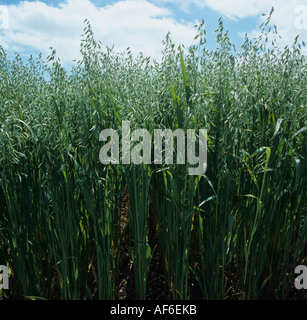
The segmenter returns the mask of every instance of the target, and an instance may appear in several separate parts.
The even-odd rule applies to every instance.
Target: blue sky
[[[171,33],[172,40],[177,44],[192,45],[196,32],[194,25],[205,19],[208,39],[208,47],[213,48],[215,44],[215,38],[213,31],[218,27],[218,19],[221,17],[233,43],[239,48],[246,33],[252,38],[257,36],[263,13],[268,13],[273,6],[275,10],[271,22],[276,25],[281,38],[277,44],[281,47],[292,44],[295,37],[299,35],[301,40],[307,41],[307,4],[305,0],[182,0],[61,0],[21,1],[13,0],[11,1],[0,1],[0,43],[9,54],[17,52],[26,59],[30,54],[37,55],[39,51],[46,57],[50,52],[50,47],[55,48],[58,56],[64,64],[68,64],[73,60],[80,59],[80,36],[84,27],[83,21],[87,18],[91,23],[96,39],[108,46],[115,45],[115,50],[121,52],[129,46],[134,53],[142,51],[145,56],[150,56],[158,60],[161,56],[162,42],[167,32]]]

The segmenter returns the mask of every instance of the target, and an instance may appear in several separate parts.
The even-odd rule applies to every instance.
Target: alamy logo
[[[0,289],[8,289],[9,287],[9,280],[8,282],[9,276],[9,272],[8,267],[4,266],[5,265],[0,265]]]
[[[152,140],[151,133],[145,129],[137,129],[131,133],[129,121],[122,121],[122,141],[121,145],[122,151],[122,164],[130,164],[132,162],[137,165],[144,164],[162,164],[163,147],[163,137],[165,142],[165,164],[173,164],[174,143],[172,142],[175,136],[177,140],[177,164],[186,164],[186,157],[190,165],[198,165],[198,167],[190,167],[188,170],[189,175],[202,175],[206,172],[207,166],[207,130],[201,128],[198,133],[199,147],[198,156],[196,156],[196,134],[194,129],[187,129],[187,138],[183,129],[177,129],[173,132],[169,129],[155,129],[153,139],[154,148],[153,150],[154,158],[152,162]],[[106,142],[109,140],[100,150],[99,157],[101,163],[105,165],[112,164],[120,164],[120,147],[119,136],[116,130],[112,129],[105,129],[100,133],[99,140]],[[137,142],[133,147],[131,151],[131,144]]]
[[[307,266],[301,265],[300,265],[295,268],[295,274],[300,274],[295,280],[295,285],[296,289],[300,290],[301,289],[307,289]]]
[[[305,29],[306,31],[307,27],[307,6],[303,5],[300,5],[295,8],[295,13],[297,16],[295,20],[295,25],[296,29],[300,30]]]

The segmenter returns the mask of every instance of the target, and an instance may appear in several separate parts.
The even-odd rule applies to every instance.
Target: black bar
[[[226,300],[220,301],[207,301],[203,300],[191,301],[171,301],[167,300],[163,301],[139,301],[135,300],[125,301],[57,301],[53,300],[47,301],[20,301],[12,301],[0,301],[0,312],[5,310],[6,319],[8,319],[17,313],[30,316],[35,315],[59,317],[64,310],[71,319],[74,316],[99,319],[126,319],[126,317],[137,319],[147,319],[145,318],[157,319],[161,317],[183,317],[193,319],[203,315],[207,318],[219,317],[225,314],[225,316],[240,316],[249,317],[253,316],[262,317],[271,311],[275,315],[284,313],[290,310],[306,310],[306,300],[288,300],[238,301],[230,301]]]

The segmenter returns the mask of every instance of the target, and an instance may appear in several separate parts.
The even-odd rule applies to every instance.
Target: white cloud
[[[276,25],[279,33],[282,37],[281,41],[283,45],[288,44],[292,44],[296,36],[299,35],[301,40],[307,39],[307,25],[306,27],[307,19],[307,6],[304,6],[305,10],[304,14],[304,21],[305,27],[301,29],[297,28],[297,20],[299,19],[299,15],[296,12],[296,8],[303,4],[301,0],[296,0],[288,1],[280,0],[280,4],[275,6],[275,10],[273,14],[271,19],[271,23]]]
[[[193,7],[196,7],[201,9],[205,7],[206,5],[206,1],[200,0],[155,0],[156,3],[161,4],[167,4],[172,3],[176,5],[179,9],[185,12],[190,12]]]
[[[207,7],[221,15],[237,21],[249,17],[259,17],[259,25],[263,13],[269,13],[272,7],[274,7],[274,12],[271,21],[271,25],[276,25],[279,34],[282,38],[277,42],[281,47],[292,44],[296,36],[299,35],[301,40],[305,40],[307,43],[307,5],[306,0],[225,0],[156,0],[157,3],[165,4],[170,3],[176,4],[182,11],[191,11],[195,7],[201,10],[206,10],[205,7]],[[254,38],[259,35],[258,29],[254,29],[249,35]],[[303,48],[302,51],[307,54],[307,48]],[[245,31],[242,30],[241,35],[245,36]]]
[[[242,0],[231,0],[233,1],[225,0],[206,0],[205,2],[207,6],[223,15],[233,19],[238,18],[244,18],[250,16],[255,16],[268,10],[272,7],[272,2],[276,2],[278,1],[262,0],[248,0],[250,1]],[[281,3],[284,0],[280,0]]]
[[[74,59],[79,59],[81,35],[85,26],[84,20],[88,19],[92,26],[96,40],[100,40],[105,46],[115,46],[116,51],[123,51],[129,46],[134,53],[143,52],[145,56],[151,56],[158,59],[163,48],[162,41],[167,33],[171,31],[171,38],[177,43],[192,44],[196,31],[191,23],[176,22],[172,17],[172,12],[165,8],[161,8],[145,0],[131,0],[121,1],[100,8],[95,6],[90,0],[68,0],[63,2],[57,7],[50,6],[40,1],[25,1],[18,4],[7,6],[9,14],[9,29],[0,31],[0,42],[9,51],[13,50],[21,52],[27,52],[27,47],[31,50],[35,49],[45,54],[50,54],[49,47],[53,47],[57,50],[57,54],[63,62],[70,62]]]
[[[295,38],[298,34],[301,40],[307,39],[307,5],[303,5],[303,0],[248,0],[250,1],[242,0],[206,0],[207,6],[223,15],[224,15],[232,19],[240,19],[248,17],[253,17],[257,16],[261,17],[261,13],[269,13],[272,7],[274,7],[274,12],[271,18],[270,24],[276,26],[278,33],[282,38],[278,40],[278,44],[282,47],[293,44]],[[259,36],[259,31],[256,29],[250,33],[250,36],[255,37]],[[302,52],[307,53],[307,48],[303,48]],[[261,18],[266,20],[266,17]]]

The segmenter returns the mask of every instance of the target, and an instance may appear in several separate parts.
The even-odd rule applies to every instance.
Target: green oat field
[[[269,20],[260,27],[261,37],[252,40],[247,37],[241,48],[234,48],[220,19],[216,35],[216,49],[208,50],[206,46],[206,31],[203,22],[198,27],[197,45],[176,47],[168,34],[165,38],[162,61],[156,62],[142,55],[135,56],[128,50],[119,54],[110,49],[104,50],[102,44],[96,39],[87,20],[81,42],[82,57],[69,72],[62,66],[54,49],[45,62],[41,56],[24,61],[17,55],[11,59],[1,47],[0,55],[0,264],[9,266],[9,290],[0,290],[0,299],[97,300],[132,299],[141,300],[169,299],[178,300],[208,299],[213,300],[304,299],[304,290],[295,290],[295,266],[307,264],[307,70],[306,56],[301,53],[299,39],[293,39],[293,45],[281,49],[267,39],[278,35],[269,26]],[[207,147],[207,170],[203,176],[188,175],[188,164],[103,165],[99,160],[99,152],[103,145],[98,136],[103,129],[112,128],[121,133],[121,123],[130,120],[131,130],[143,128],[151,132],[155,129],[206,129],[208,134]]]

